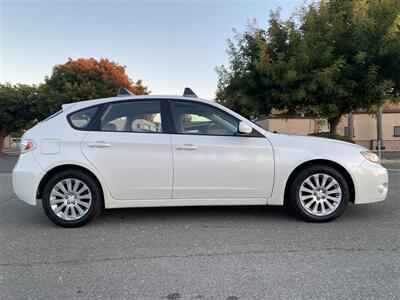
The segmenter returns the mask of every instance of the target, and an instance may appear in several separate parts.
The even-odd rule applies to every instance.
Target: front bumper
[[[12,174],[12,178],[13,188],[14,192],[19,199],[31,205],[36,205],[37,192],[40,181],[43,177],[45,173],[43,169],[40,167],[33,154],[33,151],[31,151],[20,155],[17,163],[13,170]]]
[[[382,166],[378,164],[366,160],[354,171],[355,195],[355,204],[360,204],[378,202],[385,200],[387,195],[388,187],[388,173],[386,169]]]

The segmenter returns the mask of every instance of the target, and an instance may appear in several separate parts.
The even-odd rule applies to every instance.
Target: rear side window
[[[159,133],[163,132],[162,127],[161,110],[160,101],[139,101],[135,101],[110,104],[100,120],[100,130],[103,131],[128,132],[155,133]]]
[[[72,127],[76,129],[83,130],[87,130],[89,129],[89,125],[91,124],[98,109],[98,107],[89,107],[91,108],[84,109],[68,115],[68,120]]]

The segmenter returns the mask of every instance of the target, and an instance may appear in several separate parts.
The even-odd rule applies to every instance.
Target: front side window
[[[159,101],[132,101],[128,102],[121,102],[112,104],[107,108],[100,121],[100,130],[103,131],[130,132],[158,133],[162,132],[161,107]]]
[[[239,121],[235,118],[223,112],[208,105],[196,102],[176,101],[171,101],[171,108],[174,122],[177,133],[181,134],[204,135],[210,135],[233,136],[237,134]]]
[[[98,109],[98,107],[89,107],[91,108],[83,109],[69,115],[68,114],[68,119],[70,123],[73,128],[83,130],[87,130],[93,119]]]

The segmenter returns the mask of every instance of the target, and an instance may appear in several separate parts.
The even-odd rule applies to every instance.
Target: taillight
[[[25,153],[35,149],[36,147],[36,143],[32,140],[21,140],[20,143],[20,153]]]

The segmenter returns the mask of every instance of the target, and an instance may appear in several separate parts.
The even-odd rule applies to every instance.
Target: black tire
[[[298,216],[304,220],[311,222],[325,222],[330,221],[340,216],[344,211],[350,199],[350,190],[348,182],[340,172],[334,168],[326,165],[317,164],[315,165],[308,166],[298,172],[288,188],[289,188],[288,195],[288,201],[290,206],[297,216]],[[315,174],[326,174],[336,180],[341,190],[341,201],[332,212],[326,215],[315,215],[308,212],[301,202],[299,193],[302,185],[305,180]],[[322,206],[327,207],[325,204],[320,204],[319,208],[322,210]]]
[[[46,184],[43,191],[42,204],[44,210],[49,219],[54,223],[60,226],[70,228],[83,226],[89,222],[100,213],[102,206],[103,202],[103,198],[102,193],[98,184],[91,175],[86,172],[82,171],[78,169],[70,169],[62,171],[51,177],[49,181]],[[90,206],[87,211],[83,216],[78,219],[74,220],[66,220],[60,217],[55,213],[51,207],[50,202],[50,196],[51,192],[57,183],[58,183],[64,179],[76,179],[82,182],[87,186],[90,191],[92,197],[91,201]]]

